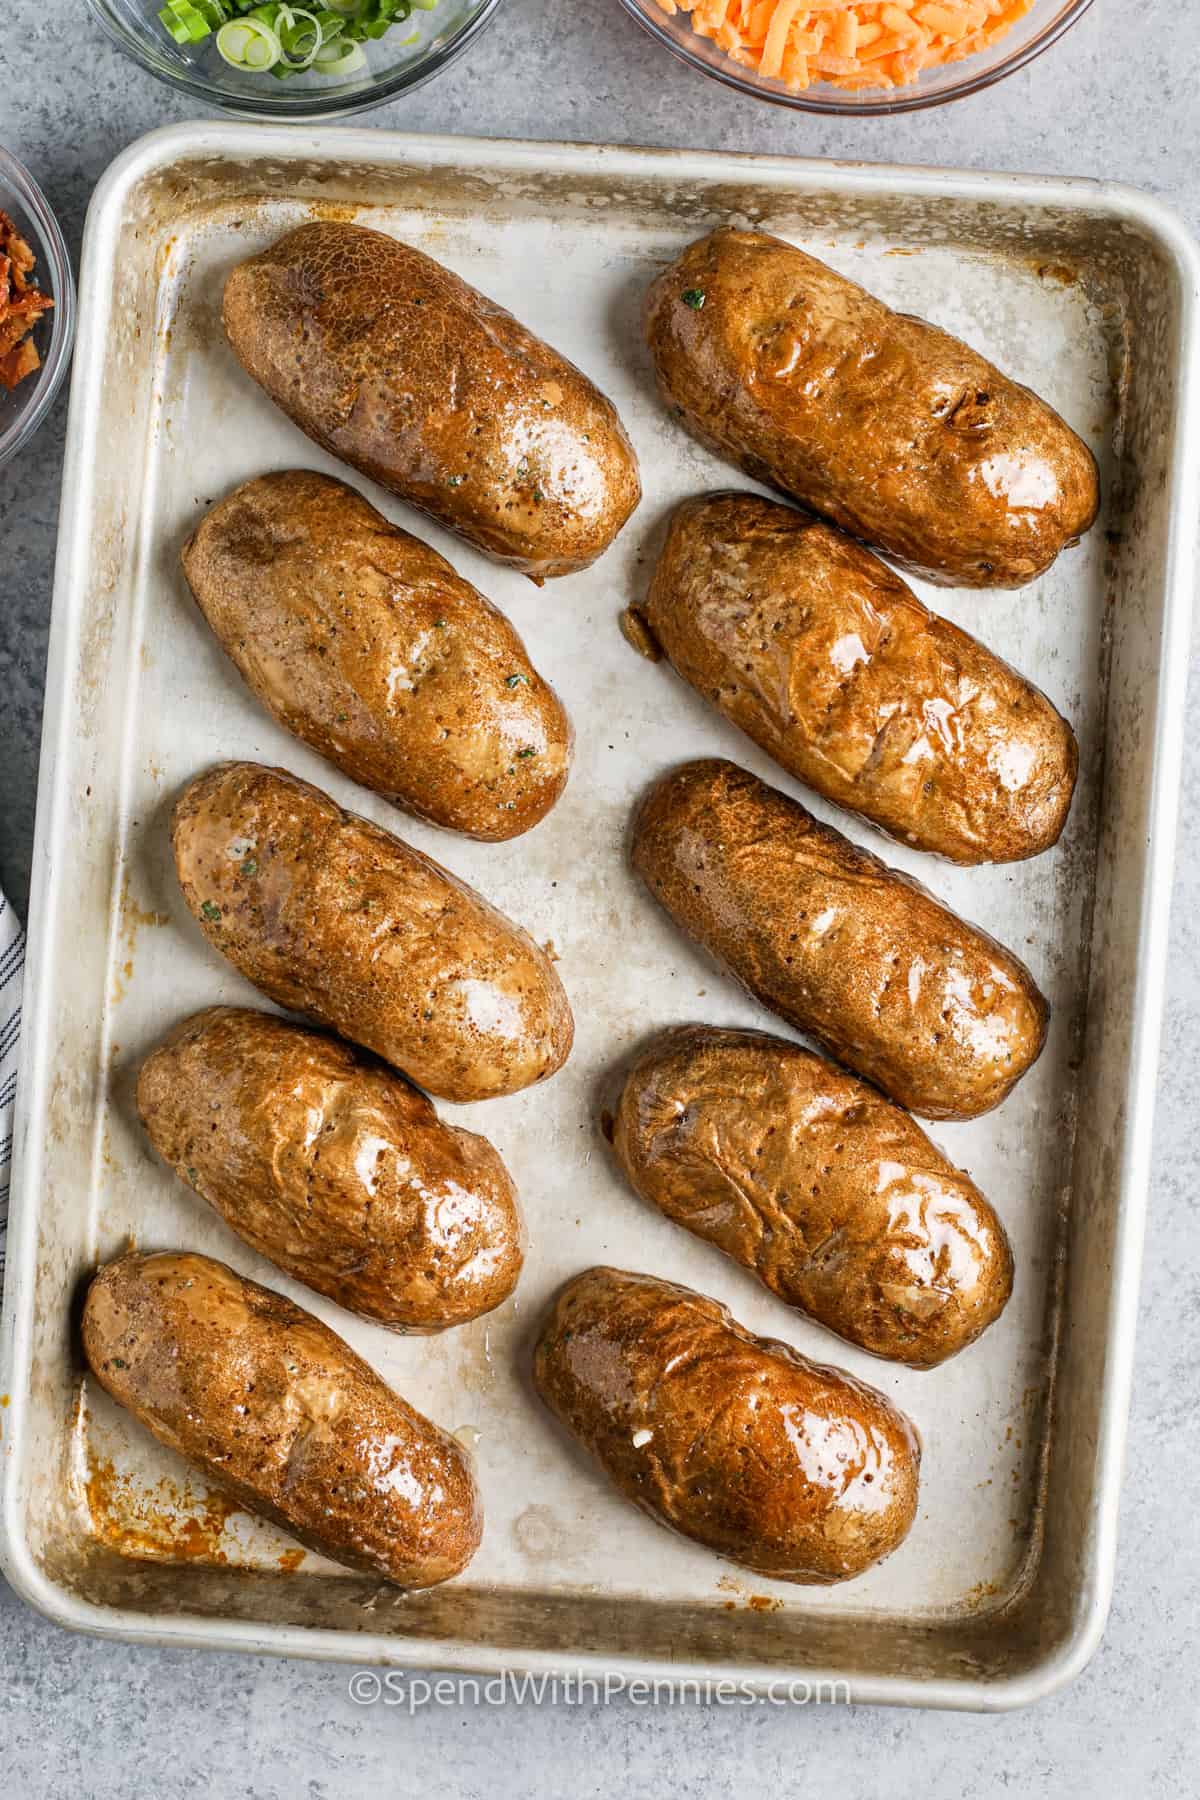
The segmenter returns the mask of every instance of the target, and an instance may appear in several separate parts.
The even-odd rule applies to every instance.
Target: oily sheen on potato
[[[823,263],[767,232],[724,227],[691,244],[654,282],[647,299],[646,332],[663,398],[693,433],[756,479],[772,484],[930,580],[955,587],[1018,587],[1034,579],[1093,524],[1100,500],[1096,462],[1083,442],[1045,402],[950,334],[918,318],[899,313]]]
[[[514,1290],[522,1264],[521,1226],[514,1184],[499,1155],[484,1137],[440,1122],[429,1100],[400,1075],[339,1040],[261,1011],[217,1006],[185,1020],[142,1064],[137,1085],[138,1114],[156,1151],[250,1246],[292,1276],[349,1310],[392,1329],[427,1333],[460,1324],[494,1309]]]
[[[797,1044],[759,1032],[699,1026],[679,1027],[653,1042],[626,1076],[615,1118],[612,1146],[633,1188],[668,1217],[757,1274],[784,1302],[871,1353],[918,1368],[932,1368],[971,1344],[1000,1315],[1012,1290],[1013,1262],[1006,1234],[993,1209],[971,1180],[948,1161],[908,1114],[869,1085]]]
[[[536,672],[517,633],[505,617],[430,546],[393,524],[344,482],[308,470],[288,470],[247,481],[207,513],[184,547],[181,561],[194,597],[218,640],[253,692],[279,722],[356,781],[436,825],[489,841],[511,838],[537,825],[557,800],[567,781],[571,747],[570,725],[553,688]]]
[[[224,290],[223,321],[229,341],[246,370],[295,423],[322,447],[499,559],[539,581],[583,569],[606,549],[640,501],[637,458],[614,407],[585,375],[500,307],[423,252],[378,231],[333,219],[303,224],[231,271]]]
[[[409,1588],[427,1588],[461,1573],[477,1550],[482,1532],[481,1503],[467,1454],[459,1443],[402,1400],[338,1335],[293,1302],[203,1255],[168,1252],[123,1257],[100,1268],[87,1291],[82,1322],[83,1350],[97,1381],[167,1447],[187,1459],[243,1506],[274,1521],[315,1552]]]
[[[599,1464],[620,1493],[656,1520],[756,1574],[804,1584],[829,1584],[859,1575],[899,1546],[912,1522],[917,1504],[920,1445],[914,1426],[883,1395],[838,1369],[811,1362],[782,1342],[751,1335],[718,1302],[656,1277],[601,1267],[585,1271],[565,1286],[545,1320],[535,1353],[535,1382],[543,1401]]]
[[[735,764],[714,758],[685,764],[656,781],[640,806],[634,825],[633,863],[652,893],[683,929],[711,952],[759,1001],[822,1044],[835,1058],[917,1114],[932,1118],[971,1118],[999,1104],[1044,1048],[1049,1008],[1023,963],[979,929],[964,922],[918,885],[814,818],[805,808]]]
[[[720,493],[684,501],[676,510],[641,613],[651,634],[679,674],[791,774],[837,805],[858,813],[899,840],[962,864],[1015,861],[1045,851],[1060,837],[1070,807],[1078,761],[1074,732],[1042,693],[983,645],[925,607],[898,576],[863,546],[814,516],[749,493]]]
[[[554,1074],[570,1053],[574,1026],[568,1000],[550,960],[529,936],[439,864],[367,820],[343,810],[322,791],[285,771],[246,761],[221,764],[190,782],[175,805],[171,833],[177,873],[185,899],[210,942],[271,999],[372,1051],[434,1095],[461,1102],[515,1092]]]

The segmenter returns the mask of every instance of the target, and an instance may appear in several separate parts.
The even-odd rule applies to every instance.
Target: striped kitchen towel
[[[23,933],[12,907],[0,892],[0,1288],[3,1283],[5,1247],[13,1142],[13,1116],[16,1087],[25,942]]]

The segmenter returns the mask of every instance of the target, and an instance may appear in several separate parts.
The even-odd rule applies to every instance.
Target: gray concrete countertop
[[[354,1705],[346,1669],[239,1657],[158,1652],[72,1637],[32,1615],[0,1582],[0,1790],[17,1800],[134,1795],[376,1800],[377,1795],[553,1796],[753,1793],[899,1795],[955,1800],[995,1794],[1177,1796],[1196,1791],[1200,1565],[1200,1433],[1194,1428],[1200,1315],[1200,1107],[1200,734],[1188,753],[1171,939],[1172,979],[1163,1041],[1154,1179],[1115,1600],[1104,1645],[1073,1687],[1030,1711],[997,1719],[852,1708],[568,1706],[430,1706],[411,1716],[400,1707]],[[371,125],[421,131],[676,145],[1110,177],[1148,187],[1200,225],[1200,9],[1193,0],[1100,0],[1066,41],[1030,69],[974,100],[905,118],[827,123],[746,101],[674,63],[607,0],[570,8],[559,0],[511,0],[468,58],[412,98],[366,116]],[[76,253],[86,205],[101,171],[131,140],[192,110],[110,50],[77,3],[8,0],[0,49],[0,139],[28,162],[57,210]],[[65,411],[61,400],[29,458],[0,473],[0,881],[20,908],[27,898],[40,715]],[[1200,658],[1193,654],[1191,706],[1200,701]]]

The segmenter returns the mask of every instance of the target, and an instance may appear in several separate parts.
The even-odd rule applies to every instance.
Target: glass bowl
[[[1030,12],[997,43],[973,57],[922,72],[912,86],[875,90],[842,90],[823,82],[802,91],[793,91],[777,79],[761,77],[692,29],[688,13],[666,14],[655,0],[621,0],[627,10],[658,41],[686,63],[742,93],[791,108],[826,115],[887,115],[923,109],[979,92],[1020,69],[1058,41],[1088,10],[1093,0],[1036,0]]]
[[[163,0],[87,0],[90,9],[112,41],[151,75],[196,100],[243,118],[299,121],[335,117],[364,111],[412,90],[435,76],[468,47],[488,24],[502,0],[438,0],[433,11],[414,10],[410,19],[363,46],[368,66],[345,76],[298,73],[286,81],[230,67],[218,54],[213,36],[198,45],[176,45],[157,17]],[[406,45],[401,42],[415,32],[419,41]]]
[[[39,287],[54,299],[54,308],[41,316],[32,336],[41,357],[41,366],[10,391],[0,387],[0,467],[17,454],[30,440],[46,416],[69,365],[75,323],[75,290],[68,253],[60,228],[42,192],[22,164],[0,145],[0,210],[7,212],[35,255],[34,276]]]

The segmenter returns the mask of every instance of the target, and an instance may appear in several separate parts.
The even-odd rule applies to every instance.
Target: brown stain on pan
[[[747,1594],[742,1583],[736,1576],[726,1573],[717,1578],[717,1589],[737,1597],[723,1601],[723,1610],[732,1612],[741,1609],[759,1613],[778,1612],[784,1608],[785,1601],[778,1597],[755,1593]]]
[[[134,897],[130,888],[129,870],[127,868],[122,877],[119,904],[123,935],[131,950],[135,944],[137,934],[140,928],[163,926],[169,923],[169,914],[164,911],[145,908]]]
[[[1008,1589],[1004,1584],[988,1580],[982,1580],[969,1589],[964,1596],[961,1610],[968,1612],[987,1608],[989,1602],[998,1598],[1008,1598]]]
[[[228,1520],[243,1510],[232,1499],[210,1489],[198,1494],[187,1483],[181,1488],[167,1476],[148,1489],[138,1486],[129,1475],[118,1472],[111,1459],[89,1454],[84,1492],[94,1537],[124,1556],[171,1562],[193,1562],[224,1565],[230,1560],[222,1542]],[[280,1566],[296,1567],[281,1555]],[[303,1551],[284,1553],[302,1558]]]
[[[756,1594],[747,1596],[744,1602],[744,1610],[760,1613],[774,1613],[782,1610],[784,1606],[783,1600],[769,1596]],[[722,1602],[723,1610],[733,1612],[739,1610],[739,1600],[729,1599]]]
[[[133,962],[139,933],[142,929],[165,926],[170,922],[168,912],[143,907],[131,892],[129,867],[125,867],[122,876],[118,905],[121,938],[127,953],[113,976],[111,1004],[116,1005],[123,999],[126,988],[133,975]]]

